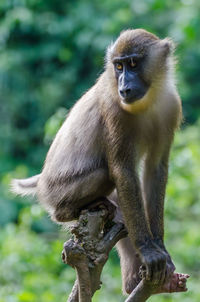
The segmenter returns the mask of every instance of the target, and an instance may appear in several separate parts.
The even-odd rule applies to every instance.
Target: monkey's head
[[[121,33],[118,39],[108,48],[107,55],[107,66],[112,75],[113,80],[112,83],[116,89],[119,96],[120,104],[124,110],[134,113],[141,112],[147,109],[155,97],[155,95],[162,86],[163,83],[166,82],[166,76],[169,71],[170,63],[169,58],[173,48],[173,44],[171,40],[167,38],[163,40],[161,40],[156,36],[142,29],[138,29],[134,30],[127,30]]]

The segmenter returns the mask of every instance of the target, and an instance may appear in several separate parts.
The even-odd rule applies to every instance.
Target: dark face
[[[134,54],[136,55],[132,55],[121,57],[114,57],[113,62],[115,70],[115,74],[118,82],[118,91],[119,95],[123,102],[130,104],[142,98],[146,93],[149,87],[149,85],[143,78],[142,73],[144,61],[143,57],[139,55]]]

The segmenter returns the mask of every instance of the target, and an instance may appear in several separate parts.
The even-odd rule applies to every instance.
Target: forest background
[[[67,232],[51,222],[48,216],[37,203],[28,199],[14,197],[9,191],[10,180],[14,177],[23,178],[40,172],[47,151],[52,140],[70,108],[79,97],[94,84],[103,69],[105,51],[110,42],[116,38],[123,29],[132,28],[144,28],[162,38],[169,36],[176,42],[177,69],[177,85],[183,102],[184,120],[181,131],[177,133],[171,157],[165,212],[166,244],[179,272],[189,273],[191,277],[188,282],[189,292],[181,294],[154,296],[149,300],[162,302],[167,301],[200,301],[200,234],[199,230],[200,212],[200,43],[200,2],[196,0],[142,0],[138,1],[122,0],[76,0],[0,0],[0,7],[0,302],[50,302],[57,301],[64,302],[71,289],[75,276],[74,271],[62,264],[60,256],[63,243],[68,236]],[[116,251],[114,249],[102,275],[103,287],[96,294],[93,301],[124,301],[121,291],[121,285],[119,261]]]

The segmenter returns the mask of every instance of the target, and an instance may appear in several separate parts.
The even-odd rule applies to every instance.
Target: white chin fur
[[[130,104],[125,103],[121,98],[121,105],[122,109],[132,114],[134,114],[141,113],[145,111],[149,108],[151,107],[152,103],[156,99],[155,88],[154,90],[153,87],[149,88],[147,92],[142,98],[137,100]]]
[[[138,102],[140,102],[140,100],[134,102],[129,104],[125,102],[122,100],[121,101],[121,106],[123,109],[124,110],[130,113],[136,113],[137,110],[135,110],[138,106],[135,104]]]

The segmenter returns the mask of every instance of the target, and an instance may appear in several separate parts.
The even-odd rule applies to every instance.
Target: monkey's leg
[[[113,184],[111,182],[108,178],[108,174],[106,170],[102,169],[97,170],[92,172],[88,175],[83,176],[75,178],[73,182],[66,186],[66,192],[63,199],[54,206],[54,209],[52,217],[55,220],[59,222],[64,222],[71,221],[78,218],[80,211],[86,207],[90,204],[107,195],[111,192],[113,188]]]
[[[123,292],[129,294],[133,291],[134,288],[138,285],[141,280],[140,276],[139,275],[139,269],[142,264],[139,258],[139,256],[136,252],[131,243],[130,239],[127,237],[128,238],[121,239],[116,245],[120,258],[121,271],[122,277],[122,282]]]
[[[130,240],[127,236],[126,238],[121,239],[116,245],[117,250],[120,257],[121,272],[122,278],[122,284],[123,292],[129,294],[131,293],[141,280],[140,276],[139,275],[139,271],[140,267],[142,264],[139,257]],[[111,201],[118,208],[115,212],[115,217],[114,221],[124,223],[122,215],[120,210],[118,206],[118,198],[117,191],[115,190],[108,196]]]

